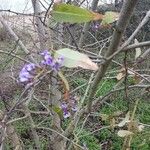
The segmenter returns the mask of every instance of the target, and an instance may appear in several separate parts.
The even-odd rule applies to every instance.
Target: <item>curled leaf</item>
[[[62,65],[69,68],[82,67],[82,68],[96,71],[98,68],[97,64],[93,62],[92,61],[88,56],[77,51],[76,51],[66,48],[58,50],[55,53],[55,57],[60,57],[60,56],[64,58],[63,64]]]
[[[117,74],[116,78],[118,81],[122,79],[125,75],[125,73],[123,72],[121,72]]]
[[[130,113],[128,112],[125,117],[118,125],[119,127],[123,127],[127,122],[129,122],[130,117]]]

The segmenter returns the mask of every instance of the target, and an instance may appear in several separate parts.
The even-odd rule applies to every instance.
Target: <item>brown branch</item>
[[[138,0],[130,1],[132,0],[126,0],[122,8],[119,19],[117,23],[116,28],[113,34],[112,40],[109,47],[108,52],[106,54],[106,58],[107,58],[114,54],[117,50],[119,46],[121,39],[126,28],[132,14],[135,6]],[[92,87],[88,98],[88,102],[87,106],[90,113],[92,105],[93,98],[95,94],[97,88],[100,82],[105,74],[106,71],[111,61],[111,59],[110,59],[105,62],[105,63],[101,65],[96,76],[92,85]]]
[[[121,10],[121,15],[117,24],[116,29],[114,32],[112,40],[107,54],[106,53],[106,57],[110,56],[111,55],[116,51],[118,47],[122,36],[128,23],[134,8],[136,4],[137,0],[133,1],[127,0],[124,4],[122,11]],[[89,97],[88,98],[88,102],[87,107],[84,108],[80,110],[79,111],[74,117],[73,119],[66,130],[65,131],[63,135],[67,137],[71,135],[76,126],[76,124],[85,111],[86,110],[88,110],[89,113],[91,110],[92,105],[93,101],[93,98],[94,96],[99,83],[102,79],[111,61],[110,59],[108,62],[107,60],[104,64],[103,63],[99,69],[95,79],[94,78],[94,82],[93,82]]]
[[[12,38],[13,36],[13,40],[18,43],[18,44],[21,48],[27,55],[30,54],[30,53],[22,42],[19,38],[11,28],[6,22],[2,16],[0,14],[0,21],[5,29],[11,36]],[[32,56],[29,55],[29,59],[33,62],[35,62],[35,61]]]
[[[126,42],[125,40],[125,42],[122,46],[122,48],[128,45],[134,38],[145,24],[147,24],[148,20],[149,22],[150,16],[150,10],[149,10],[146,15],[136,29],[128,39]]]
[[[15,15],[28,16],[34,16],[36,15],[31,13],[27,14],[18,12],[10,10],[11,9],[0,9],[0,12],[6,12],[13,13]],[[39,15],[43,12],[39,13],[37,17],[39,17]]]
[[[146,41],[142,42],[130,45],[124,48],[123,51],[126,51],[137,48],[142,47],[150,46],[150,41]]]
[[[123,49],[127,47],[125,46],[129,46],[128,45],[134,38],[142,27],[149,21],[150,17],[150,11],[148,11],[146,15],[143,19],[141,23],[140,23],[136,29],[128,39],[118,50],[108,57],[107,56],[107,60],[110,60],[119,53],[123,50],[125,50]]]
[[[127,58],[128,53],[129,52],[125,51],[124,61],[125,75],[124,80],[124,84],[125,90],[124,88],[125,98],[126,100],[128,105],[128,109],[129,109],[130,103],[128,96],[129,95],[128,92],[128,71]]]

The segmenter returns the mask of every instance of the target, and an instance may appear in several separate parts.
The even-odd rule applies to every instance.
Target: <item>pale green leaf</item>
[[[108,11],[108,13],[107,11],[103,17],[101,24],[102,25],[107,25],[112,23],[116,21],[116,19],[117,21],[119,17],[119,13],[110,11]]]
[[[76,51],[66,48],[58,50],[55,52],[55,56],[56,58],[61,57],[65,58],[64,59],[63,63],[62,65],[69,68],[81,67],[85,69],[93,70],[97,70],[98,68],[97,64],[93,62],[92,61],[88,56],[77,51]]]
[[[76,23],[80,23],[89,22],[89,21],[102,19],[103,15],[96,13],[90,11],[73,5],[61,3],[62,4],[54,4],[54,7],[52,11],[52,15],[55,21],[56,20],[58,22],[63,22]]]
[[[53,107],[53,111],[56,112],[61,118],[63,116],[63,112],[61,108],[55,105]]]

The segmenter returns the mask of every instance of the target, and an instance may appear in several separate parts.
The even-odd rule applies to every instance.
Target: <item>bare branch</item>
[[[27,63],[31,63],[31,62],[19,56],[14,53],[10,52],[12,53],[6,51],[0,50],[0,53],[6,54],[17,58],[21,60],[22,61],[23,61]]]
[[[148,49],[138,58],[137,58],[136,62],[139,63],[141,62],[149,56],[150,52],[150,48]]]
[[[109,47],[108,52],[106,54],[106,58],[114,54],[117,50],[118,48],[122,37],[128,23],[133,12],[135,6],[138,0],[130,1],[131,0],[126,0],[124,3],[124,4],[121,11],[119,19],[116,26],[116,29],[113,34],[112,40]],[[89,112],[91,111],[92,101],[95,93],[98,86],[98,85],[102,79],[111,61],[111,59],[105,62],[105,63],[101,65],[96,76],[92,85],[92,86],[88,99],[88,105],[87,105]]]
[[[142,42],[130,45],[124,48],[122,52],[125,51],[126,51],[140,47],[150,46],[150,41],[146,41]]]
[[[3,17],[0,15],[0,20],[6,31],[13,37],[14,41],[18,42],[18,43],[21,48],[26,54],[30,54],[30,53],[22,42],[19,38],[11,28],[5,21]],[[29,55],[29,59],[33,62],[35,62],[32,56]]]
[[[36,21],[37,31],[38,31],[38,35],[40,42],[40,49],[42,50],[46,49],[46,48],[45,44],[46,40],[45,32],[43,24],[41,21],[42,20],[41,16],[38,16],[40,13],[41,12],[40,7],[39,0],[32,0],[32,4],[34,9],[34,13],[36,17],[35,16]]]
[[[90,27],[90,22],[87,23],[86,22],[83,28],[83,31],[79,40],[79,48],[82,48],[84,41],[85,38],[87,37],[88,31]],[[98,2],[100,0],[93,0],[92,2],[92,6],[91,10],[93,11],[97,8]]]
[[[110,60],[119,53],[123,50],[125,50],[123,49],[127,47],[125,46],[129,46],[128,45],[134,38],[142,27],[149,21],[150,17],[150,11],[148,11],[145,17],[144,17],[142,21],[136,29],[128,39],[117,51],[107,58],[107,60]]]

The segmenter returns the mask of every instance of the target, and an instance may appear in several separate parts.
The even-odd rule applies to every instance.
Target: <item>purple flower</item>
[[[40,52],[41,57],[42,56],[44,56],[51,53],[47,50],[42,51],[44,52]]]
[[[78,110],[77,106],[75,106],[71,108],[72,110],[72,111],[76,112]]]
[[[57,58],[54,62],[54,63],[52,67],[53,70],[58,71],[62,66],[62,62],[63,64],[64,58],[62,57]]]
[[[25,64],[23,68],[22,69],[19,74],[19,78],[20,82],[29,82],[33,77],[33,75],[31,75],[31,72],[35,69],[36,65],[32,63],[28,64]]]
[[[68,105],[66,103],[62,103],[61,105],[62,111],[63,109],[63,114],[64,118],[66,118],[70,117],[70,112],[68,110]]]
[[[94,28],[95,26],[95,29],[99,29],[100,25],[99,24],[95,24]]]
[[[69,101],[65,102],[67,101],[63,102],[62,102],[61,106],[63,113],[64,118],[66,118],[70,117],[71,113],[72,111],[72,113],[77,111],[78,110],[77,103],[77,98],[73,96],[71,96]]]
[[[100,28],[100,24],[96,23],[95,22],[93,26],[92,24],[92,30],[96,31],[97,30]]]
[[[34,70],[38,67],[42,68],[45,67],[51,67],[49,68],[57,72],[58,70],[59,72],[59,70],[62,65],[64,59],[61,57],[60,57],[56,59],[54,57],[53,58],[51,54],[48,50],[45,50],[39,54],[43,57],[43,60],[38,64],[40,65],[35,65],[34,63],[26,64],[24,66],[21,70],[19,74],[19,81],[22,82],[31,82],[31,81],[34,77],[36,73],[37,70]]]
[[[70,112],[67,112],[63,113],[63,116],[65,119],[70,117]]]
[[[53,59],[49,51],[48,50],[45,50],[39,54],[44,57],[44,61],[43,59],[41,63],[44,65],[47,65],[52,66],[53,62]]]
[[[28,73],[30,72],[22,72],[24,71],[20,72],[19,77],[20,82],[25,82],[29,81],[30,78],[31,80],[32,76]]]
[[[44,65],[50,66],[52,70],[57,71],[59,70],[62,65],[62,63],[64,59],[62,57],[58,58],[57,59],[53,58],[48,50],[46,50],[42,52],[41,51],[40,55],[43,56],[44,60],[41,61],[41,64]]]
[[[34,63],[30,63],[30,64],[24,66],[26,70],[30,72],[31,71],[34,69],[35,69],[36,65]]]
[[[70,102],[71,110],[75,112],[78,110],[77,103],[77,102],[76,98],[72,96],[70,99]]]

